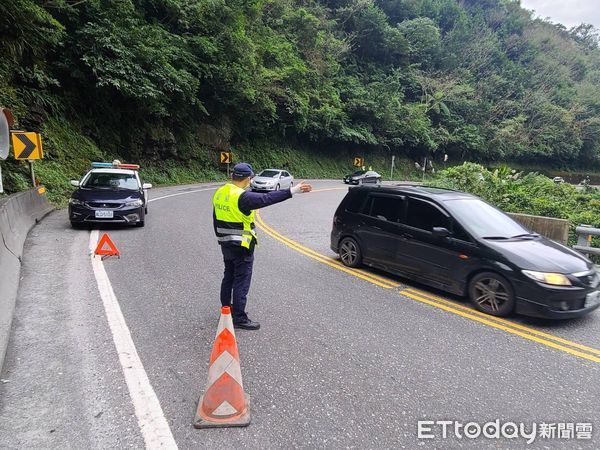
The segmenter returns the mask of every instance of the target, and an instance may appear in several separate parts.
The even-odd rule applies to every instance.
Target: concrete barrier
[[[24,243],[29,231],[33,226],[53,209],[47,200],[45,194],[40,194],[36,188],[0,200],[0,369],[2,367],[10,333],[13,313],[20,279],[21,261]]]
[[[540,234],[548,238],[566,245],[568,241],[569,233],[569,221],[565,219],[560,219],[516,213],[507,213],[508,215],[527,228]]]

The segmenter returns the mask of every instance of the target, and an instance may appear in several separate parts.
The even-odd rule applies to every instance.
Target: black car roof
[[[416,185],[377,185],[373,186],[363,185],[349,189],[367,192],[375,192],[401,195],[402,194],[410,194],[417,195],[421,197],[430,198],[440,201],[455,200],[457,199],[478,198],[470,194],[458,191],[447,189]]]

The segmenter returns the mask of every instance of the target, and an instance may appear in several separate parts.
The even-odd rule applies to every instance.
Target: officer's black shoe
[[[260,325],[258,322],[254,322],[248,319],[247,321],[241,322],[234,322],[234,328],[239,329],[253,330],[257,330],[260,329]]]

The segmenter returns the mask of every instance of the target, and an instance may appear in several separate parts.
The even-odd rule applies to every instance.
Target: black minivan
[[[591,261],[567,247],[532,232],[502,212],[476,196],[451,190],[417,186],[362,186],[350,189],[336,211],[331,236],[331,247],[348,267],[356,267],[362,264],[412,279],[458,295],[467,295],[476,308],[491,315],[504,316],[514,312],[530,316],[560,319],[578,317],[591,312],[600,306],[600,277]]]

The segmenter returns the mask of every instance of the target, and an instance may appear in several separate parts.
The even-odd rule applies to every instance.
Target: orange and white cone
[[[238,351],[230,308],[226,305],[222,310],[215,341],[210,359],[210,364],[206,391],[199,401],[194,422],[194,428],[233,427],[243,427],[250,424],[249,398],[244,392]]]

